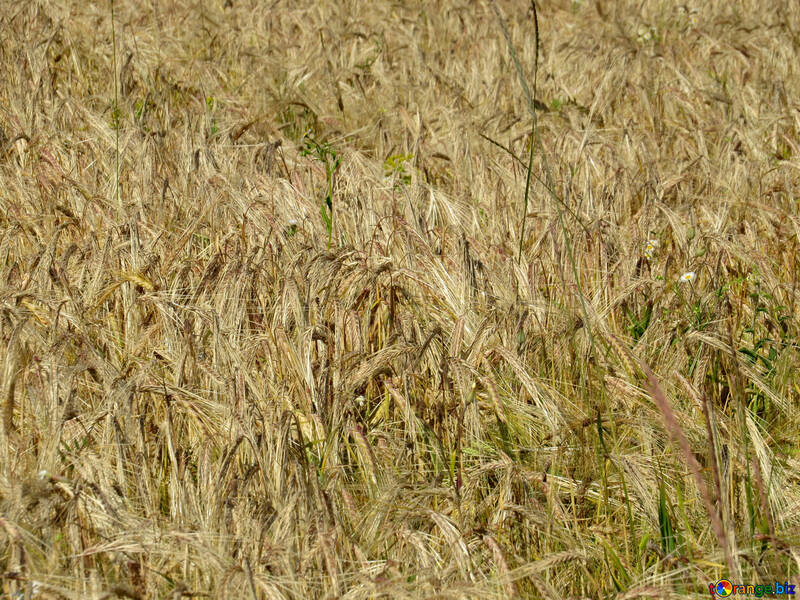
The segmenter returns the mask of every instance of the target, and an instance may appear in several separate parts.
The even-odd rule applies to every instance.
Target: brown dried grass
[[[539,5],[538,133],[565,210],[563,230],[537,154],[520,264],[516,264],[530,120],[503,34],[488,3],[352,2],[114,2],[117,57],[112,53],[110,4],[41,2],[0,5],[0,399],[0,571],[3,591],[45,598],[317,598],[683,597],[708,594],[708,583],[728,575],[746,582],[796,581],[800,562],[797,463],[800,388],[797,301],[799,79],[796,65],[800,12],[794,2],[566,2]],[[533,29],[526,3],[498,2],[520,61],[533,78]],[[302,152],[306,132],[341,158],[332,178],[333,221],[330,236],[319,211],[329,183],[324,163]],[[675,548],[662,535],[659,488],[665,489]],[[117,67],[120,127],[113,129],[114,63]],[[649,238],[661,243],[651,260],[642,256]],[[698,274],[692,284],[676,284],[685,270]]]

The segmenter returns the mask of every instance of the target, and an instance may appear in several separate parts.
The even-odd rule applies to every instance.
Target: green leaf
[[[330,206],[330,202],[327,198],[325,203],[320,206],[320,213],[327,230],[330,236],[332,228],[332,219],[328,212],[326,207]]]
[[[627,588],[630,582],[630,577],[625,567],[616,553],[607,542],[603,541],[604,550],[606,555],[606,560],[610,567],[614,567],[610,570],[615,586],[620,591],[621,591]]]
[[[659,500],[658,515],[662,549],[665,554],[671,554],[676,549],[676,534],[663,486],[661,483],[659,486]]]

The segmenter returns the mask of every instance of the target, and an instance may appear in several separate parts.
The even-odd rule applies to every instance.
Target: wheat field
[[[702,598],[714,583],[800,585],[800,326],[797,319],[800,216],[800,8],[795,1],[540,0],[535,14],[528,0],[114,1],[1,0],[0,19],[0,595],[16,599],[302,599]]]

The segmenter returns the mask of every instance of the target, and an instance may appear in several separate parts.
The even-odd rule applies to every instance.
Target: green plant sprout
[[[207,96],[206,99],[206,104],[209,114],[212,114],[217,104],[216,99],[212,96]],[[218,134],[219,128],[216,120],[212,115],[211,122],[209,131],[211,136]]]
[[[386,177],[397,176],[398,181],[395,187],[400,188],[411,183],[411,175],[406,170],[405,163],[413,159],[414,154],[408,154],[398,154],[390,156],[384,161],[384,173]]]
[[[307,132],[303,139],[303,146],[301,150],[301,156],[312,156],[324,164],[326,172],[327,187],[324,199],[320,206],[320,213],[328,234],[328,247],[330,248],[332,238],[333,220],[333,198],[334,176],[340,165],[341,160],[337,152],[332,148],[328,142],[318,142]]]

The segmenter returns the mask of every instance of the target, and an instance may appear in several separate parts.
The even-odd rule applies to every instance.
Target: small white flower
[[[47,479],[49,476],[48,472],[45,470],[41,470],[38,474],[39,479],[42,480]]]
[[[641,23],[637,31],[638,35],[637,38],[640,43],[645,43],[649,42],[654,39],[655,31],[653,27],[649,27]]]
[[[694,271],[690,271],[685,273],[680,277],[680,281],[683,282],[692,282],[696,277],[696,275]]]
[[[659,241],[654,239],[648,241],[647,245],[644,252],[644,255],[648,260],[652,259],[656,251],[659,246]]]

